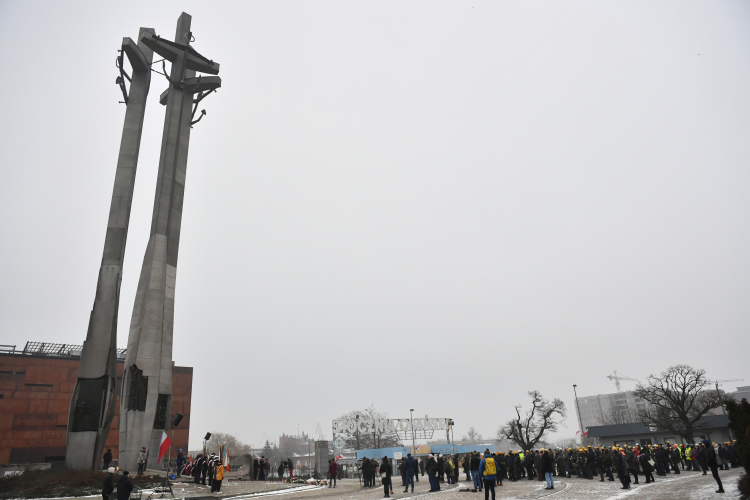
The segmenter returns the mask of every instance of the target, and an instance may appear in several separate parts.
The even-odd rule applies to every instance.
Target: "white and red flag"
[[[224,457],[223,458],[223,462],[222,462],[225,468],[226,472],[231,472],[231,468],[229,455],[229,451],[228,447],[227,447],[222,450],[223,452]]]
[[[167,435],[166,432],[162,431],[162,435],[161,442],[159,449],[158,462],[160,462],[162,458],[167,452],[171,445],[171,441]]]

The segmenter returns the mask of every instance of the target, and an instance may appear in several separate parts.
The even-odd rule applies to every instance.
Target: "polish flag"
[[[229,455],[229,451],[227,447],[224,453],[224,457],[223,464],[227,472],[231,472],[230,460]]]
[[[577,438],[581,433],[581,431],[579,430],[577,430],[575,435],[576,435]]]
[[[588,430],[587,428],[584,433],[584,436],[587,436],[589,431]]]
[[[162,458],[167,452],[171,445],[171,441],[167,435],[166,432],[162,431],[162,435],[161,442],[159,449],[159,454],[157,462],[160,462]]]

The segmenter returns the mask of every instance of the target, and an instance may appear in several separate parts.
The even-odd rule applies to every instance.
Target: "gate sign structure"
[[[382,419],[362,418],[348,418],[336,419],[332,421],[333,434],[342,434],[351,435],[358,432],[363,433],[370,433],[374,432],[387,433],[398,433],[400,437],[405,438],[413,434],[417,438],[423,438],[427,439],[432,438],[434,430],[449,430],[452,426],[452,420],[448,418],[429,418],[426,414],[425,418]]]

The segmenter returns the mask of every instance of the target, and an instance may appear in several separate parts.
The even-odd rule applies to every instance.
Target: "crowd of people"
[[[226,474],[224,466],[218,455],[211,453],[210,455],[198,454],[195,460],[188,462],[183,469],[178,464],[178,475],[185,474],[193,477],[194,483],[210,487],[212,493],[221,491],[222,482]]]
[[[683,471],[697,471],[707,476],[709,469],[718,486],[717,494],[725,492],[718,471],[740,466],[735,442],[715,443],[704,440],[696,444],[676,444],[636,445],[592,446],[491,453],[488,448],[484,453],[475,452],[463,455],[435,454],[422,459],[414,458],[409,454],[398,462],[398,470],[402,477],[403,492],[414,491],[414,482],[419,480],[419,475],[428,475],[431,492],[441,490],[440,483],[457,484],[461,475],[461,469],[472,484],[471,492],[485,492],[485,500],[491,496],[495,499],[495,486],[502,486],[503,480],[511,481],[528,480],[546,481],[546,489],[554,489],[554,477],[593,479],[598,476],[600,482],[619,480],[622,489],[630,489],[632,484],[639,484],[639,477],[643,475],[644,483],[656,482],[655,476],[665,476]],[[376,487],[376,478],[380,477],[386,499],[393,491],[390,461],[386,455],[379,464],[376,459],[364,458],[360,466],[364,488]]]

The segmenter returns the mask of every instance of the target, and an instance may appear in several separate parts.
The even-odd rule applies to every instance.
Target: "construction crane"
[[[637,379],[628,377],[621,374],[618,374],[618,372],[614,371],[614,375],[608,375],[607,378],[608,378],[615,381],[617,392],[622,392],[621,389],[620,384],[620,380],[625,380],[639,382],[639,380]]]
[[[742,378],[738,379],[713,380],[708,381],[714,383],[716,388],[717,394],[719,393],[719,385],[720,385],[724,383],[732,382],[745,381],[743,380],[745,379]]]
[[[325,440],[325,436],[323,433],[319,423],[317,424],[316,433],[319,441],[320,440],[321,441]]]

